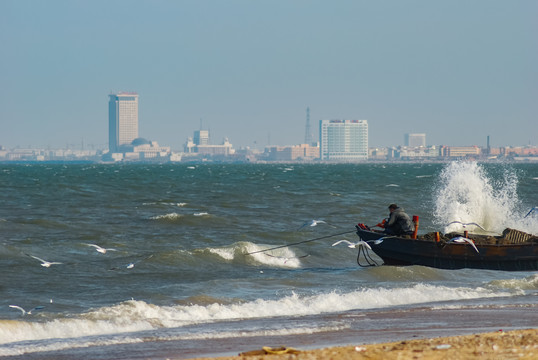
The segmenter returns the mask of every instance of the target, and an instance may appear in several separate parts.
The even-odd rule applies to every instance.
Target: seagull
[[[462,243],[466,242],[473,246],[473,247],[478,254],[479,252],[479,251],[473,241],[467,238],[463,237],[456,237],[451,239],[448,241],[450,242]]]
[[[349,241],[344,239],[345,240],[340,240],[331,245],[334,246],[335,246],[341,243],[349,244],[348,245],[348,247],[351,248],[355,248],[359,247],[364,246],[371,250],[371,246],[366,242],[362,240],[360,240],[356,243],[353,243]]]
[[[9,305],[9,307],[20,310],[21,311],[23,316],[27,314],[29,315],[33,313],[31,312],[35,310],[40,310],[44,308],[44,306],[39,306],[35,307],[29,311],[27,312],[26,310],[19,306],[15,305]]]
[[[117,251],[116,249],[110,248],[104,248],[94,244],[87,244],[85,245],[95,247],[97,252],[104,254],[106,254],[107,251]]]
[[[304,223],[298,230],[302,229],[304,227],[308,226],[313,227],[318,225],[319,224],[326,224],[332,227],[334,227],[334,226],[327,224],[325,221],[321,220],[311,220],[311,221]]]
[[[41,266],[49,268],[52,265],[59,264],[63,264],[60,262],[51,262],[47,261],[35,256],[31,255],[29,255],[33,258],[38,260],[42,262],[41,265]]]
[[[474,222],[466,223],[464,223],[460,221],[453,221],[446,225],[448,226],[454,223],[458,223],[461,224],[464,228],[468,225],[471,225],[476,226],[485,231],[486,231],[483,227],[478,224]]]
[[[114,267],[109,270],[119,270],[122,268],[129,269],[133,269],[137,263],[141,262],[141,261],[149,259],[154,256],[152,254],[148,256],[143,258],[136,261],[131,262],[126,265],[122,265],[121,267]]]

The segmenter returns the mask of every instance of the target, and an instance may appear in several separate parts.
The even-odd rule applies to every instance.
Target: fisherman
[[[412,221],[408,215],[405,212],[403,208],[399,207],[395,204],[390,204],[388,208],[390,212],[388,219],[383,221],[383,223],[377,225],[384,228],[384,232],[387,234],[399,236],[408,235],[412,236],[414,232],[414,226]]]

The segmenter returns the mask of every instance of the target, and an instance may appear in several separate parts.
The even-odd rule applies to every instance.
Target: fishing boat
[[[367,251],[371,250],[382,260],[385,265],[419,265],[442,269],[461,269],[466,268],[511,271],[529,271],[538,270],[538,236],[508,228],[503,231],[502,235],[494,236],[455,232],[444,234],[438,232],[421,235],[398,236],[388,235],[382,232],[370,228],[363,224],[358,224],[356,233],[365,244],[359,247],[357,261],[360,266],[366,266],[379,265],[376,261]]]

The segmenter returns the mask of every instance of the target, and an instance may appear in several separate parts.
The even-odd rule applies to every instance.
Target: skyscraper
[[[120,92],[120,93],[109,95],[109,151],[113,153],[118,152],[121,146],[131,144],[134,139],[138,138],[138,94],[136,93]]]
[[[322,160],[340,160],[347,161],[366,160],[368,157],[368,124],[366,120],[320,120],[320,156]]]

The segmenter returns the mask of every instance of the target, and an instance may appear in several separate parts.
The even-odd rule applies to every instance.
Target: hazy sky
[[[538,145],[538,1],[534,0],[391,0],[348,1],[258,0],[153,0],[149,1],[123,0],[0,0],[0,145],[7,147],[64,147],[69,144],[106,147],[108,139],[108,94],[120,91],[133,91],[139,94],[139,136],[179,150],[200,126],[210,130],[212,144],[220,144],[226,136],[234,147],[301,144],[305,139],[306,108],[310,106],[310,123],[316,138],[320,119],[368,119],[370,146],[402,145],[405,133],[426,133],[427,145],[485,145],[488,134],[492,146]]]

